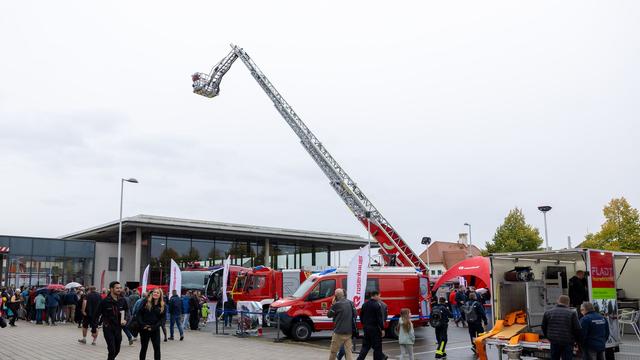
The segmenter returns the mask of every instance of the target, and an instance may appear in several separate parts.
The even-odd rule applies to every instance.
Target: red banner
[[[98,291],[102,291],[102,289],[104,289],[105,272],[107,270],[103,270],[101,274],[100,283],[100,290]]]
[[[615,298],[615,283],[614,260],[613,253],[607,252],[595,251],[591,250],[589,253],[590,259],[590,278],[594,299],[604,299]]]

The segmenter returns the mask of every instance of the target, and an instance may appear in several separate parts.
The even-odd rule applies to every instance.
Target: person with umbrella
[[[37,293],[34,303],[35,303],[35,314],[36,324],[38,325],[42,325],[43,315],[43,313],[46,308],[46,302],[45,295],[47,291],[46,289],[40,289]],[[45,291],[40,291],[43,290]]]
[[[48,321],[50,326],[56,326],[55,322],[57,314],[56,314],[58,306],[59,306],[60,302],[59,296],[52,290],[48,292],[45,298],[46,304],[46,310]]]
[[[74,287],[69,289],[69,292],[64,295],[64,300],[66,317],[66,321],[71,323],[75,323],[75,317],[76,309],[78,302],[78,297]]]

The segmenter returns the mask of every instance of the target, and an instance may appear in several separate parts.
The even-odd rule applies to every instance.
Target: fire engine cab
[[[306,279],[308,275],[302,270],[276,270],[262,265],[248,271],[243,271],[238,274],[232,293],[234,301],[248,301],[259,302],[266,314],[270,304],[281,298],[291,296]]]
[[[347,269],[340,268],[336,270],[328,270],[319,274],[313,274],[290,296],[272,303],[269,312],[269,319],[272,325],[279,323],[280,328],[285,335],[299,341],[308,340],[314,331],[333,330],[332,319],[327,317],[327,313],[332,304],[335,288],[347,289]],[[410,308],[414,326],[423,326],[427,324],[427,311],[425,299],[428,295],[428,277],[412,268],[404,267],[371,267],[368,271],[366,292],[379,291],[382,300],[387,306],[387,318],[385,322],[386,332],[390,337],[396,337],[395,328],[402,308]],[[361,327],[358,318],[358,327]]]
[[[182,271],[182,291],[183,293],[189,290],[199,290],[211,300],[217,300],[221,293],[223,270],[222,266],[207,267],[191,266]],[[229,279],[227,289],[227,291],[231,291],[236,280],[238,274],[249,269],[239,266],[231,265],[229,271]]]

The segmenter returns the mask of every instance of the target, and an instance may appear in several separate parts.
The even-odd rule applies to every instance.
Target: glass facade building
[[[237,265],[250,268],[255,266],[269,264],[272,268],[283,269],[320,268],[331,266],[331,246],[318,244],[300,244],[294,240],[280,240],[270,239],[268,253],[265,250],[265,238],[254,238],[230,235],[222,236],[192,236],[188,234],[167,234],[151,233],[150,237],[149,256],[151,283],[166,283],[171,258],[184,268],[190,263],[198,262],[202,266],[212,266],[221,265],[226,258],[230,257],[232,265]],[[269,261],[265,263],[265,257],[269,253]]]
[[[184,269],[197,262],[202,268],[220,265],[228,256],[233,264],[249,268],[261,265],[269,266],[276,269],[296,269],[321,270],[329,266],[336,265],[336,256],[342,252],[355,250],[367,244],[367,240],[357,235],[353,235],[219,222],[204,220],[184,219],[150,215],[138,215],[122,219],[122,265],[119,279],[129,286],[138,286],[146,267],[150,265],[149,284],[168,284],[171,259]],[[80,239],[94,241],[96,252],[93,284],[105,284],[118,277],[114,267],[108,264],[114,263],[117,252],[119,220],[107,223],[66,235],[64,239],[71,240]]]
[[[94,241],[27,237],[17,236],[0,236],[0,246],[10,247],[10,253],[1,255],[2,261],[0,265],[0,275],[5,286],[41,286],[51,284],[66,284],[74,281],[83,284],[93,284],[95,245]]]

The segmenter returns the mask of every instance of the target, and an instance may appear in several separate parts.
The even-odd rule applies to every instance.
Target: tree
[[[191,247],[188,253],[181,258],[180,259],[182,262],[187,263],[198,261],[200,260],[200,256],[199,251],[195,248]]]
[[[168,267],[170,264],[171,259],[175,260],[180,258],[180,256],[177,252],[177,251],[172,248],[165,248],[167,249],[163,250],[159,257],[159,260],[162,266]]]
[[[605,221],[601,226],[601,230],[594,234],[590,233],[585,236],[585,240],[581,245],[581,247],[610,250],[619,250],[635,252],[640,252],[640,215],[637,209],[633,208],[624,197],[612,199],[603,209]]]
[[[524,215],[521,209],[515,208],[506,216],[502,225],[498,227],[492,241],[486,243],[486,253],[494,253],[539,250],[543,242],[538,229],[526,223]]]

